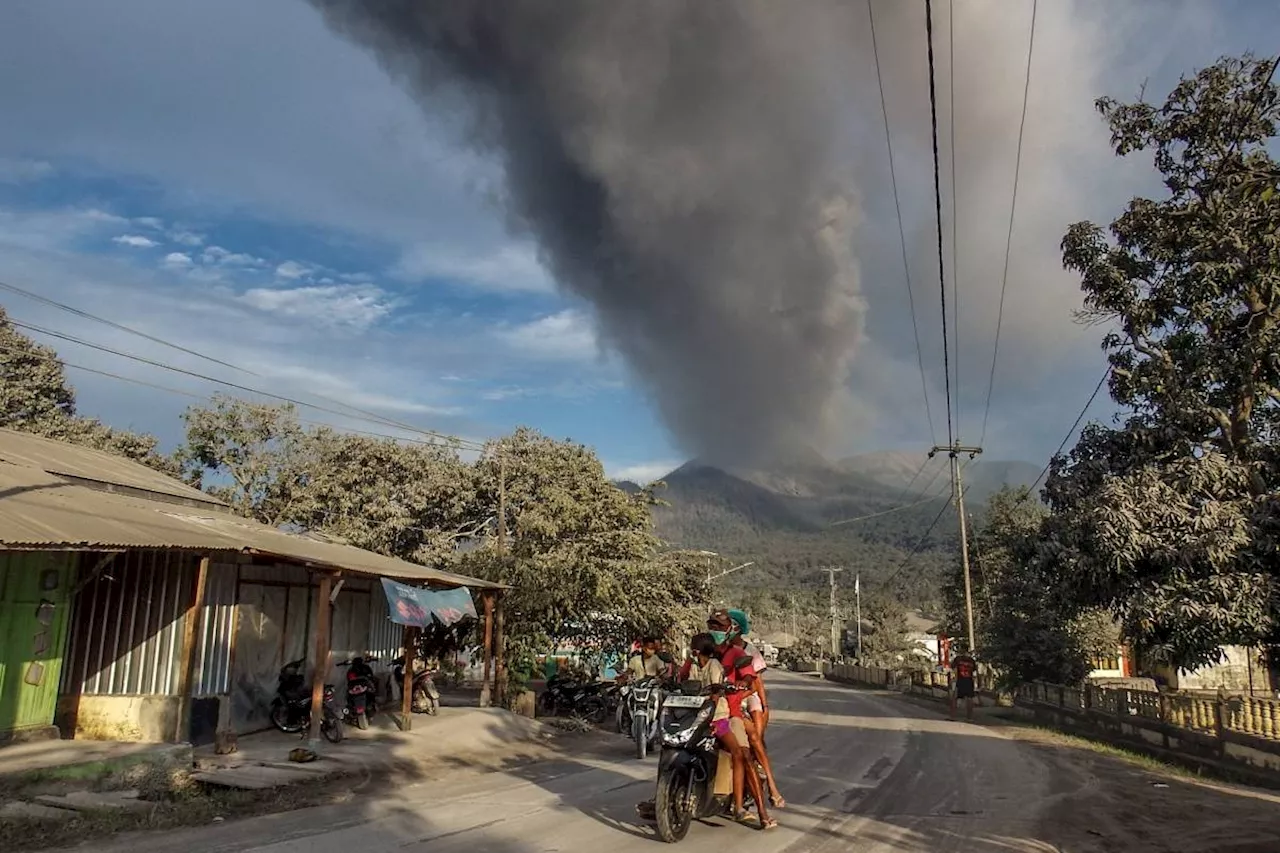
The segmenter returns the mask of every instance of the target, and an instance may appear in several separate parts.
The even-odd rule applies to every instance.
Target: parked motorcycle
[[[358,729],[364,730],[369,727],[369,718],[377,713],[377,699],[378,689],[373,670],[369,664],[378,658],[355,657],[335,664],[340,667],[347,667],[346,684],[346,703],[343,716],[353,718]]]
[[[729,796],[715,794],[715,780],[721,755],[720,747],[712,731],[711,721],[714,714],[716,696],[722,691],[733,691],[732,685],[714,685],[710,696],[691,695],[691,691],[668,697],[666,704],[668,708],[697,707],[696,713],[679,715],[673,713],[662,732],[658,779],[654,809],[658,835],[664,842],[673,843],[685,838],[693,821],[724,814],[728,807]]]
[[[602,682],[594,681],[586,682],[571,678],[557,675],[549,679],[540,700],[544,714],[552,716],[562,713],[571,713],[595,724],[602,723],[608,713],[604,690],[609,686]]]
[[[633,687],[628,683],[620,683],[617,688],[617,696],[618,700],[614,710],[616,730],[620,734],[630,733],[631,727],[631,721],[629,695]]]
[[[646,678],[634,684],[628,695],[628,709],[631,720],[631,736],[635,744],[637,758],[644,760],[651,749],[656,746],[660,733],[660,716],[663,699],[663,691],[660,680],[655,678]]]
[[[278,674],[277,692],[270,709],[270,720],[277,729],[286,733],[307,732],[310,728],[312,691],[304,676],[305,660],[301,659],[286,664]],[[321,735],[332,743],[338,743],[345,737],[340,716],[334,705],[335,690],[333,685],[327,684],[323,688]]]
[[[421,659],[415,658],[411,698],[411,709],[413,713],[437,714],[440,702],[440,694],[433,680],[438,671],[428,669]],[[403,701],[404,689],[405,659],[403,655],[391,662],[393,677],[400,690],[401,701]]]

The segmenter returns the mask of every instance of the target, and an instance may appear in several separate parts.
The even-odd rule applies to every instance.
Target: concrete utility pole
[[[967,652],[972,655],[975,650],[976,637],[974,625],[971,577],[968,549],[966,520],[963,499],[964,493],[960,469],[957,459],[959,454],[967,453],[971,460],[984,451],[979,447],[962,446],[957,443],[949,447],[934,446],[929,454],[930,459],[939,451],[946,451],[950,458],[953,490],[952,492],[958,514],[961,542],[962,561],[965,592],[967,639]]]
[[[828,573],[829,577],[830,591],[831,649],[833,660],[839,653],[838,613],[837,608],[837,588],[835,575],[845,569],[836,567],[828,567],[821,570]]]
[[[862,656],[862,634],[861,619],[860,596],[860,573],[855,574],[855,593],[856,611],[857,637],[857,659],[861,664]]]

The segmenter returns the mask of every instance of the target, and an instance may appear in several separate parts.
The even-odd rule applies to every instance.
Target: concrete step
[[[200,783],[245,790],[262,790],[285,786],[315,779],[318,775],[317,771],[277,766],[253,765],[243,765],[238,767],[213,770],[201,770],[191,776]]]
[[[144,811],[150,808],[151,804],[138,798],[139,792],[134,790],[103,792],[78,791],[59,796],[53,795],[42,795],[36,798],[36,802],[41,805],[74,811],[101,811],[124,810]]]
[[[70,809],[53,807],[32,803],[16,801],[12,801],[0,805],[0,820],[55,820],[62,821],[69,820],[75,817],[75,811]]]

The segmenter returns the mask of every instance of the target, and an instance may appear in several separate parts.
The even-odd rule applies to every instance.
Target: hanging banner
[[[429,627],[433,618],[446,626],[450,626],[469,616],[478,617],[469,589],[464,587],[450,590],[434,591],[402,584],[382,577],[383,588],[387,598],[390,621],[398,624],[424,628]]]

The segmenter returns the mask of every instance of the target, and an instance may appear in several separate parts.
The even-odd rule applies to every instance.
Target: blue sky
[[[597,342],[590,306],[561,296],[530,243],[505,227],[500,170],[462,147],[458,115],[416,105],[362,52],[331,34],[303,2],[121,0],[107,4],[44,0],[8,11],[0,43],[0,280],[233,363],[254,375],[221,367],[15,295],[0,296],[12,318],[241,384],[317,402],[317,394],[424,427],[480,439],[524,424],[594,445],[613,474],[656,475],[684,458],[622,362]],[[1115,163],[1090,103],[1098,93],[1131,94],[1145,78],[1153,95],[1163,95],[1177,74],[1231,52],[1278,49],[1280,13],[1262,3],[1133,3],[1123,10],[1097,0],[1041,4],[1009,288],[987,443],[989,457],[1041,461],[1055,448],[1103,370],[1097,332],[1071,321],[1079,290],[1058,261],[1056,244],[1069,221],[1111,217],[1129,196],[1152,185],[1145,163]],[[975,441],[986,389],[1006,230],[1030,3],[963,0],[956,24],[959,251],[959,406],[962,436]],[[925,450],[933,440],[925,423],[885,156],[873,65],[850,123],[862,128],[860,221],[854,245],[868,306],[866,335],[854,360],[847,390],[856,405],[835,454],[882,449]],[[887,19],[881,45],[921,330],[936,423],[941,426],[941,367],[935,272],[928,268],[932,204],[918,30],[907,14]],[[177,442],[188,396],[72,370],[83,412]],[[200,396],[214,385],[48,338],[67,361]],[[303,417],[353,428],[397,432],[385,427],[304,409]]]

